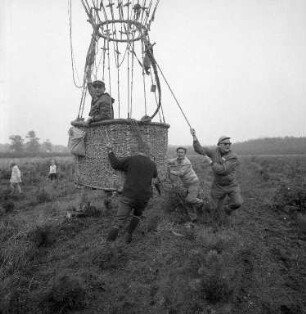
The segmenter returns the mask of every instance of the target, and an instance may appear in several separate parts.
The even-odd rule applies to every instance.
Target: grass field
[[[50,159],[19,161],[23,177],[23,195],[9,195],[9,161],[0,162],[1,175],[0,184],[0,313],[115,313],[221,314],[225,313],[277,314],[306,313],[306,156],[250,156],[242,157],[239,173],[244,205],[229,217],[221,214],[217,216],[206,207],[198,223],[191,225],[185,209],[177,194],[179,188],[172,189],[169,182],[163,182],[162,196],[154,195],[131,244],[125,244],[123,231],[116,243],[110,246],[105,242],[118,202],[117,197],[108,198],[103,191],[89,191],[89,199],[96,209],[80,217],[67,218],[67,211],[79,207],[81,192],[74,186],[72,159],[56,159],[61,174],[56,184],[47,180]],[[208,201],[212,174],[208,164],[199,156],[190,156],[191,161],[202,182],[201,196]]]

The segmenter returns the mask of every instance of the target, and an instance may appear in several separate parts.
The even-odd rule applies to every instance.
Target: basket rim
[[[125,124],[130,125],[132,121],[137,123],[137,125],[141,126],[145,125],[152,126],[159,126],[167,128],[171,127],[170,126],[170,125],[166,123],[156,122],[146,122],[140,121],[133,119],[113,119],[111,120],[106,120],[95,122],[93,122],[89,125],[84,125],[84,122],[82,121],[72,121],[71,124],[72,126],[88,128],[89,129],[94,127],[103,126],[113,125],[120,124]]]

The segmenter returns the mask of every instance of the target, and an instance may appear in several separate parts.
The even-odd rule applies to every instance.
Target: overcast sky
[[[220,135],[230,135],[235,142],[262,137],[306,136],[306,0],[161,0],[150,32],[151,42],[155,42],[154,51],[156,59],[191,125],[195,128],[202,143],[213,144]],[[0,143],[7,143],[11,134],[25,136],[29,130],[34,130],[42,141],[50,139],[53,144],[66,144],[68,139],[67,132],[78,111],[81,93],[73,84],[69,42],[68,1],[60,0],[45,1],[41,0],[0,0],[0,123]],[[72,40],[77,70],[81,78],[92,30],[79,0],[72,0]],[[161,76],[164,114],[169,125],[169,144],[191,144],[192,139],[189,131],[189,127]]]

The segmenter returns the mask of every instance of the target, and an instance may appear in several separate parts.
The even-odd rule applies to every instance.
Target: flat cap
[[[224,135],[222,136],[218,139],[218,144],[216,145],[218,145],[224,141],[228,139],[230,139],[230,137]]]
[[[105,87],[105,83],[103,81],[97,80],[93,82],[92,85],[95,86],[100,86]]]

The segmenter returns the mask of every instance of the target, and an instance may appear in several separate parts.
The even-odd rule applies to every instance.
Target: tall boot
[[[140,220],[140,217],[134,216],[133,216],[127,229],[126,243],[130,243],[132,240],[132,235],[134,231],[138,225]]]

